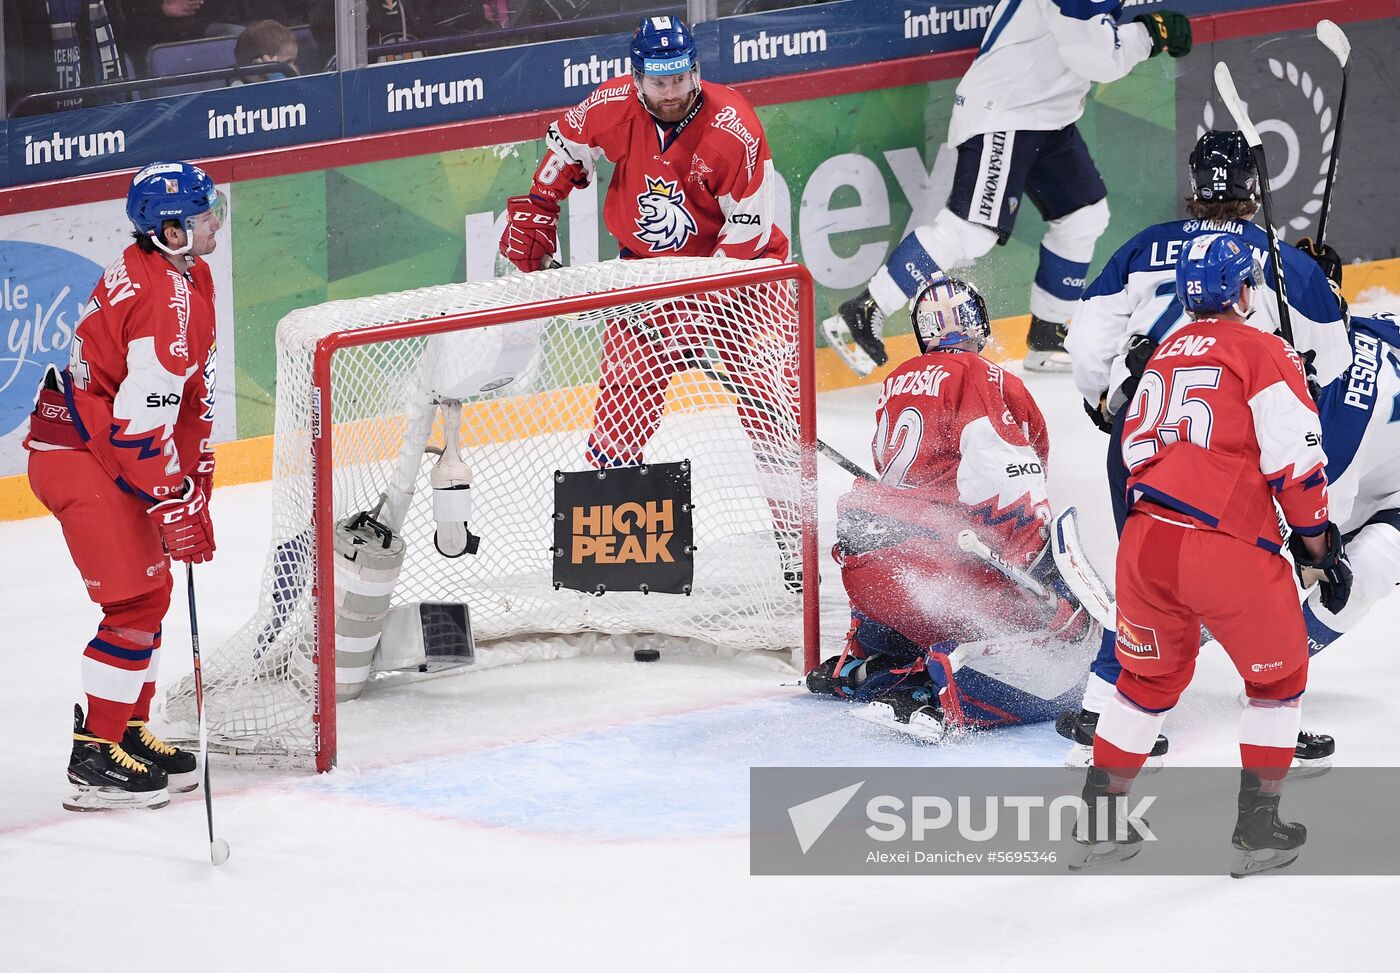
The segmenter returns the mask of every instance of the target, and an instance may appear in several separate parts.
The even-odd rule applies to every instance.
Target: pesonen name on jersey
[[[1379,366],[1379,342],[1373,337],[1359,330],[1354,334],[1353,349],[1353,363],[1348,373],[1347,389],[1343,401],[1348,406],[1369,412],[1376,388],[1376,379]]]

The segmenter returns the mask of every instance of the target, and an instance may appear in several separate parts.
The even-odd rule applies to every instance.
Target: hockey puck
[[[652,648],[639,648],[634,651],[634,660],[640,662],[654,662],[660,660],[660,654],[659,650]]]

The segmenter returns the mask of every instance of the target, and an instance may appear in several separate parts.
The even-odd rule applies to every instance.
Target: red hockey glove
[[[196,486],[206,499],[212,495],[215,465],[215,458],[213,452],[206,452],[201,454],[192,473],[192,477]]]
[[[212,559],[215,546],[206,497],[190,476],[184,479],[184,491],[181,497],[169,499],[151,507],[148,512],[158,529],[167,552],[173,560],[188,563],[201,563]]]
[[[557,230],[559,207],[557,202],[530,195],[509,197],[507,208],[507,224],[500,241],[499,252],[524,273],[541,270],[544,260],[558,251]]]

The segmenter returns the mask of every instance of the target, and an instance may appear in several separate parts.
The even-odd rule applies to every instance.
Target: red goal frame
[[[820,640],[816,510],[815,321],[814,285],[810,273],[800,264],[786,263],[744,270],[441,317],[335,332],[317,341],[313,358],[311,395],[312,525],[315,535],[316,568],[311,590],[314,644],[313,659],[317,682],[313,710],[316,771],[327,772],[336,762],[338,736],[335,691],[334,606],[335,600],[332,481],[331,475],[333,428],[321,418],[332,416],[331,359],[336,351],[368,344],[600,310],[608,307],[717,291],[737,287],[793,281],[797,284],[800,466],[803,480],[800,497],[804,513],[802,553],[806,583],[803,589],[803,667],[809,672],[818,662]]]

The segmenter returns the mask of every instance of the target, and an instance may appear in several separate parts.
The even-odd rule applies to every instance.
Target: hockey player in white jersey
[[[941,273],[968,266],[1011,236],[1022,195],[1027,195],[1048,223],[1031,292],[1027,369],[1045,371],[1069,370],[1063,339],[1082,292],[1096,241],[1108,226],[1107,189],[1077,128],[1091,84],[1117,81],[1144,60],[1163,52],[1177,58],[1191,51],[1191,23],[1180,13],[1162,9],[1121,24],[1122,0],[1000,0],[990,19],[976,58],[958,85],[946,143],[958,151],[950,198],[931,224],[919,226],[901,241],[865,290],[841,305],[838,314],[822,323],[829,340],[853,370],[862,375],[889,360],[881,339],[884,321]]]
[[[1252,153],[1239,131],[1205,132],[1189,156],[1192,195],[1187,201],[1188,218],[1147,227],[1118,249],[1086,291],[1067,342],[1075,381],[1091,420],[1111,436],[1107,467],[1115,522],[1120,533],[1126,516],[1127,473],[1118,448],[1126,405],[1155,346],[1188,321],[1175,293],[1175,262],[1190,240],[1203,234],[1225,232],[1241,236],[1254,248],[1270,287],[1263,291],[1250,322],[1263,330],[1275,330],[1279,318],[1272,269],[1267,260],[1267,233],[1249,221],[1259,208],[1259,178]],[[1311,381],[1323,387],[1338,380],[1352,360],[1340,304],[1324,267],[1340,279],[1340,263],[1331,247],[1316,248],[1304,238],[1299,246],[1280,244],[1296,348],[1309,363]],[[1076,765],[1086,760],[1099,713],[1113,697],[1120,668],[1110,632],[1093,664],[1080,713],[1063,713],[1056,727],[1077,745],[1069,760]],[[1314,760],[1330,755],[1333,745],[1330,737],[1305,733],[1299,739],[1299,759]],[[1161,756],[1167,744],[1163,738],[1153,755]]]
[[[1338,613],[1323,607],[1319,590],[1311,591],[1303,607],[1311,654],[1315,654],[1353,628],[1377,602],[1400,585],[1400,330],[1393,314],[1350,318],[1350,335],[1353,352],[1351,368],[1340,378],[1325,388],[1318,398],[1329,482],[1329,505],[1343,535],[1354,574],[1350,597]]]

